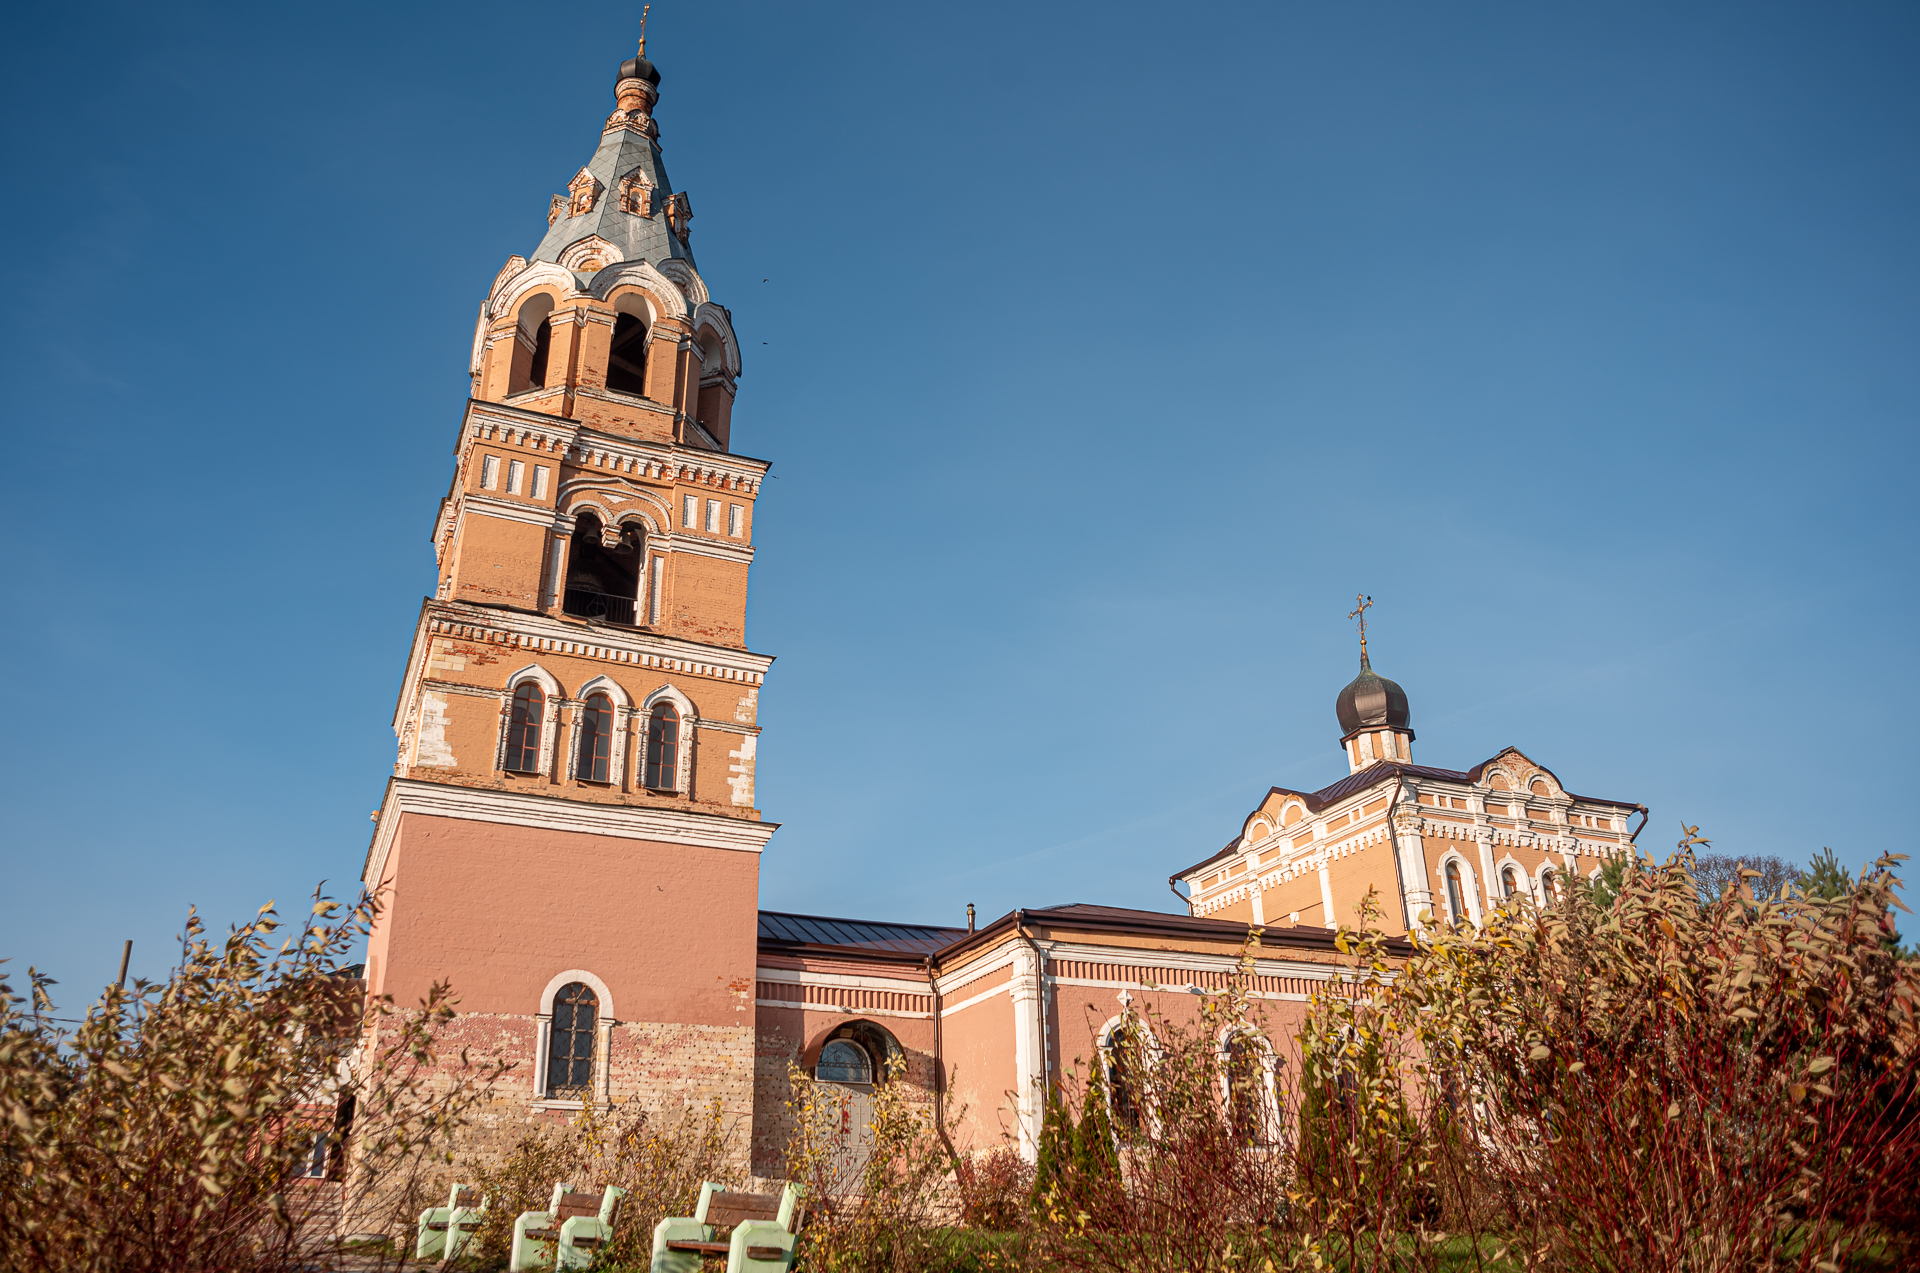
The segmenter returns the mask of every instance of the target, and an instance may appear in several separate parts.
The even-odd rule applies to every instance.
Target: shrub
[[[1004,1231],[1021,1227],[1026,1223],[1034,1176],[1034,1172],[1011,1146],[1002,1145],[958,1159],[954,1166],[961,1199],[961,1219],[966,1226],[987,1230]]]
[[[1730,888],[1704,907],[1686,850],[1703,842],[1691,835],[1671,861],[1622,873],[1619,896],[1607,909],[1577,888],[1545,911],[1518,902],[1493,913],[1485,926],[1434,931],[1398,975],[1376,977],[1362,1001],[1317,1003],[1304,1039],[1310,1074],[1329,1071],[1329,1054],[1350,1061],[1377,1121],[1376,1159],[1389,1160],[1407,1122],[1395,1084],[1412,1095],[1424,1145],[1394,1176],[1401,1211],[1417,1220],[1421,1190],[1444,1173],[1451,1198],[1474,1197],[1491,1210],[1525,1262],[1566,1270],[1833,1269],[1913,1223],[1910,1183],[1920,1166],[1913,1074],[1920,972],[1885,945],[1896,900],[1891,855],[1843,896],[1825,899],[1794,891],[1759,901]]]
[[[818,1082],[798,1066],[789,1066],[793,1132],[786,1152],[789,1177],[807,1188],[807,1219],[798,1248],[801,1265],[816,1273],[909,1273],[929,1267],[940,1248],[938,1226],[954,1218],[954,1163],[936,1133],[932,1105],[904,1080],[905,1061],[896,1055],[888,1060],[885,1080],[872,1088],[870,1114],[858,1118],[854,1093],[835,1084]]]
[[[611,1184],[625,1191],[613,1240],[599,1257],[603,1266],[645,1268],[649,1264],[653,1229],[667,1215],[691,1216],[703,1182],[710,1180],[733,1189],[745,1183],[729,1152],[730,1134],[719,1101],[669,1114],[647,1111],[634,1101],[605,1111],[588,1104],[568,1125],[529,1132],[502,1158],[469,1160],[466,1174],[488,1197],[488,1210],[473,1249],[476,1264],[503,1265],[511,1249],[513,1226],[520,1213],[546,1208],[555,1183],[566,1182],[581,1190],[597,1190]]]
[[[0,986],[0,1270],[279,1270],[302,1266],[333,1237],[336,1213],[318,1204],[329,1193],[298,1179],[341,1109],[354,1110],[348,1186],[362,1210],[409,1206],[419,1181],[498,1068],[476,1067],[452,1084],[436,1077],[435,1030],[453,1015],[448,987],[436,985],[418,1010],[400,1012],[386,999],[371,1001],[339,963],[366,933],[374,908],[367,898],[350,911],[319,897],[299,931],[274,947],[280,923],[270,904],[217,945],[205,940],[199,918],[189,915],[180,964],[165,983],[108,988],[72,1033],[54,1029],[45,979],[31,973],[30,1008]],[[399,1231],[401,1216],[391,1209],[378,1213]],[[365,1044],[376,1024],[382,1043]]]

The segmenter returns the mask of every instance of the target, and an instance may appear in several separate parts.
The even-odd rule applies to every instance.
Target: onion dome
[[[1343,738],[1365,729],[1383,727],[1406,732],[1411,737],[1409,704],[1405,692],[1395,681],[1378,676],[1373,670],[1363,648],[1360,674],[1340,691],[1335,704]]]
[[[661,77],[657,69],[645,57],[643,48],[641,53],[627,59],[620,65],[617,80],[640,79],[657,88]]]

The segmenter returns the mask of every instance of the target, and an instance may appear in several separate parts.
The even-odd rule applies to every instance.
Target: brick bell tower
[[[630,1096],[669,1107],[717,1096],[731,1114],[751,1111],[759,855],[775,828],[754,805],[758,694],[771,659],[746,648],[745,613],[755,502],[769,464],[732,452],[731,415],[741,358],[727,309],[711,301],[690,249],[691,203],[668,182],[653,114],[660,78],[641,45],[616,73],[615,103],[590,160],[550,202],[544,236],[529,257],[511,256],[492,282],[476,328],[452,483],[433,524],[438,591],[422,605],[393,722],[399,745],[363,874],[385,903],[368,945],[370,988],[410,1005],[438,978],[451,979],[461,1004],[453,1044],[518,1062],[473,1136],[505,1139],[549,1112]]]

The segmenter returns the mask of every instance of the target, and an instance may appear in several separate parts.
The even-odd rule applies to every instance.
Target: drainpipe
[[[942,997],[936,982],[937,966],[932,955],[928,954],[924,958],[924,967],[932,1001],[933,1035],[933,1061],[934,1119],[937,1134],[949,1157],[950,1162],[957,1163],[958,1157],[944,1124],[944,1109],[945,1087],[942,1065]]]
[[[1629,838],[1629,844],[1634,847],[1637,859],[1637,837],[1648,823],[1649,811],[1647,806],[1637,804],[1633,806],[1638,810],[1641,816],[1640,825],[1634,829]]]
[[[1179,893],[1176,883],[1178,875],[1169,877],[1168,882],[1170,890],[1183,904],[1191,917],[1192,911],[1192,903],[1190,898]]]

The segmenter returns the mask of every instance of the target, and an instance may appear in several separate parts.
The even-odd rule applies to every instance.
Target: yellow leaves
[[[1815,1057],[1806,1070],[1809,1075],[1820,1075],[1831,1069],[1835,1063],[1834,1057],[1829,1056]]]
[[[1547,1059],[1551,1055],[1550,1049],[1543,1044],[1536,1044],[1529,1050],[1528,1059],[1532,1061],[1539,1061]]]
[[[1666,1118],[1669,1122],[1679,1117],[1681,1112],[1681,1105],[1677,1100],[1670,1103],[1666,1112]]]

